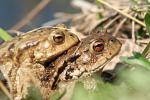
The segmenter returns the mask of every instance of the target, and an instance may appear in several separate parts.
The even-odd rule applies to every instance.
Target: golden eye
[[[103,51],[104,47],[104,46],[103,42],[95,42],[93,45],[93,49],[95,52],[99,52]]]
[[[55,43],[63,43],[65,39],[65,37],[64,33],[60,32],[56,32],[58,33],[54,34],[53,39]]]
[[[91,50],[97,53],[99,53],[103,51],[104,49],[104,41],[102,40],[97,40],[99,41],[94,41],[91,45]]]

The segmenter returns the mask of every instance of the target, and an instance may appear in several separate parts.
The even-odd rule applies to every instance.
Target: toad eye
[[[63,43],[65,39],[65,37],[64,33],[60,32],[57,32],[57,33],[53,35],[53,41],[56,43]]]
[[[103,51],[104,49],[104,43],[101,39],[100,41],[94,41],[91,45],[91,50],[97,53],[99,53]]]
[[[100,42],[98,41],[94,43],[93,46],[93,50],[96,52],[100,52],[104,49],[104,45],[103,42]]]

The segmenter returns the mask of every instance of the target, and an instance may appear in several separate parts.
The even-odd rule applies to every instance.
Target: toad
[[[57,25],[59,26],[51,27],[43,27],[35,29],[17,37],[12,40],[11,40],[0,45],[0,69],[4,76],[8,82],[8,87],[9,85],[10,92],[16,100],[20,100],[23,96],[22,94],[25,89],[25,92],[28,85],[23,85],[27,82],[28,83],[32,83],[32,81],[37,79],[31,79],[34,78],[34,74],[37,71],[44,70],[43,62],[50,61],[54,59],[61,54],[71,47],[78,43],[79,41],[78,37],[75,35],[62,25]],[[37,70],[36,71],[30,70],[33,68]],[[23,75],[22,77],[20,76]],[[37,83],[38,85],[38,80]]]
[[[114,37],[106,33],[102,33],[98,31],[93,31],[93,33],[87,37],[81,40],[80,43],[79,43],[68,50],[65,53],[60,56],[46,67],[44,72],[40,74],[41,86],[41,90],[43,94],[44,92],[44,96],[48,95],[54,90],[60,89],[59,88],[59,83],[64,82],[67,84],[68,81],[76,80],[90,75],[95,72],[98,71],[102,70],[102,69],[106,63],[110,61],[113,57],[119,53],[121,47],[121,43]]]

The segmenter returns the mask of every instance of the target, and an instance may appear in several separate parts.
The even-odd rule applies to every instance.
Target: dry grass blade
[[[111,35],[116,36],[118,32],[124,23],[126,22],[127,18],[124,18],[119,24],[115,31],[115,32]]]
[[[0,88],[5,95],[11,100],[12,100],[12,98],[10,94],[6,88],[0,80]]]
[[[114,7],[108,3],[102,0],[96,0],[99,2],[109,7],[110,8],[111,8],[116,11],[130,19],[131,19],[141,25],[145,27],[147,26],[144,24],[144,23],[137,19],[126,13]]]
[[[132,39],[134,43],[136,41],[135,36],[135,23],[136,22],[132,21]]]
[[[150,42],[149,42],[144,50],[143,49],[142,55],[144,55],[146,57],[148,55],[150,46]]]
[[[8,41],[12,39],[12,35],[11,37],[6,31],[1,28],[0,29],[0,38],[4,40],[4,41]]]
[[[106,29],[109,28],[113,23],[121,17],[119,14],[118,16],[117,16],[113,19],[107,24],[103,27]]]

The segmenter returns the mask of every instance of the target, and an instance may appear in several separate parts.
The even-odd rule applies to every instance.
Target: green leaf
[[[150,70],[150,63],[142,54],[138,53],[132,53],[135,54],[131,57],[121,57],[121,59],[122,61],[132,65],[139,65],[144,67]]]
[[[143,56],[146,57],[150,48],[150,40],[149,42],[145,48],[142,53]]]
[[[42,100],[42,96],[39,89],[34,86],[32,86],[28,88],[28,92],[29,90],[27,97],[21,100]]]
[[[54,92],[52,95],[51,95],[49,100],[60,100],[62,96],[63,98],[64,94],[65,96],[66,90],[65,90],[61,92],[59,91]]]
[[[7,94],[4,94],[0,89],[0,99],[3,100],[9,100],[8,96],[5,95]]]
[[[107,84],[106,82],[106,84],[101,81],[97,81],[95,85],[96,85],[95,89],[88,89],[85,87],[86,86],[84,85],[89,83],[81,82],[77,82],[74,88],[73,93],[71,100],[116,100],[116,95],[114,95],[114,90],[116,90],[116,88],[110,84]],[[115,92],[116,94],[116,91]]]
[[[88,96],[88,91],[84,88],[82,83],[78,82],[77,82],[74,89],[73,95],[71,100],[89,100],[88,98],[89,94]]]
[[[6,31],[1,28],[0,29],[0,38],[1,38],[5,41],[7,41],[12,39],[12,35],[11,37]]]
[[[146,27],[149,34],[150,34],[150,11],[148,11],[145,16],[144,20],[145,20]]]
[[[147,12],[144,19],[145,21],[146,27],[149,34],[150,36],[150,10],[148,11]],[[150,48],[150,41],[142,53],[146,58],[146,54],[147,55]]]

